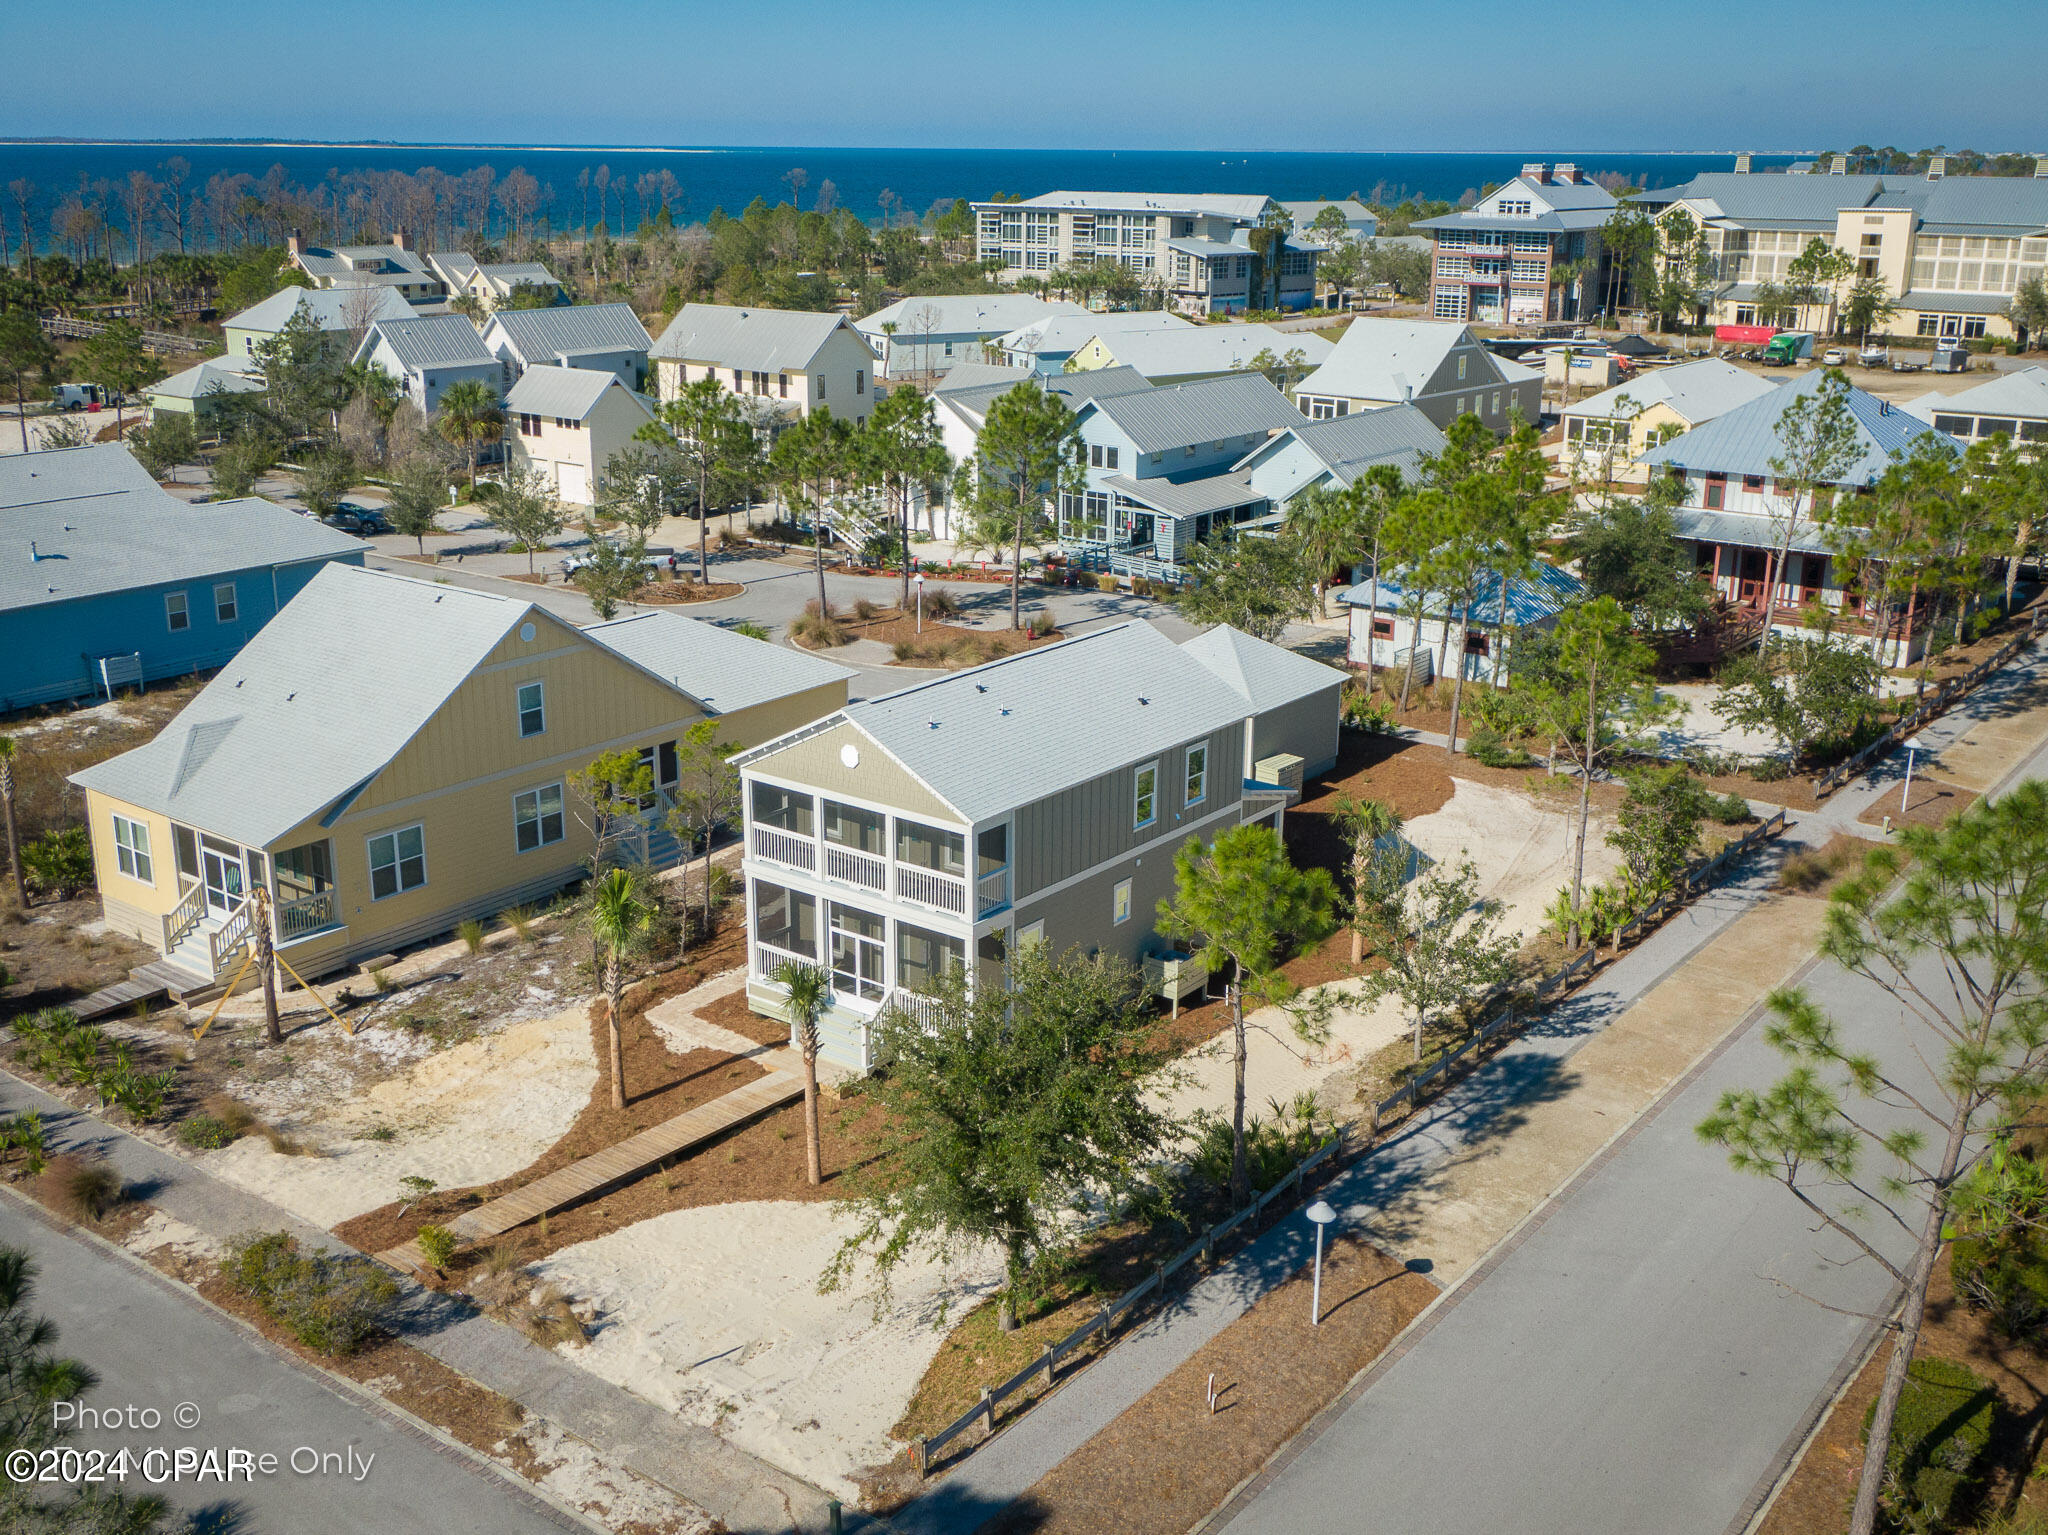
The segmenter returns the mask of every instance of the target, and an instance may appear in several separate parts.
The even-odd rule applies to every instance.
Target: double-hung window
[[[184,591],[174,591],[166,594],[165,607],[168,630],[173,633],[186,631],[190,626],[189,599]]]
[[[1201,802],[1206,795],[1206,767],[1207,745],[1187,747],[1185,765],[1185,789],[1184,804],[1191,807]]]
[[[1134,778],[1133,829],[1141,829],[1155,823],[1157,808],[1157,761],[1138,766]]]
[[[372,898],[379,900],[421,887],[426,883],[423,837],[423,827],[417,824],[370,837],[367,842]]]
[[[521,684],[517,696],[520,734],[523,739],[543,733],[546,727],[544,696],[544,684],[538,680]]]
[[[1127,878],[1117,882],[1113,887],[1112,906],[1112,925],[1120,925],[1130,920],[1132,900],[1132,880]]]
[[[213,589],[217,624],[230,624],[236,621],[238,613],[237,591],[234,582],[217,583]]]
[[[112,819],[118,868],[121,873],[146,884],[154,884],[153,867],[148,828],[145,824],[116,814]]]
[[[556,783],[517,794],[514,798],[516,849],[522,853],[562,841],[565,835],[563,785]]]

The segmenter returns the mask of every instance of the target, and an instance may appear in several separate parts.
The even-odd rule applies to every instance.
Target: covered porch
[[[335,887],[332,838],[322,838],[273,849],[248,847],[174,820],[171,838],[180,899],[161,919],[160,951],[168,963],[207,984],[231,979],[253,939],[257,890],[265,893],[269,906],[274,947],[296,969],[305,965],[292,956],[326,952],[345,931]]]
[[[1107,476],[1102,489],[1061,497],[1059,532],[1061,546],[1076,565],[1130,578],[1156,580],[1177,585],[1187,578],[1185,564],[1195,546],[1219,535],[1232,535],[1260,521],[1271,509],[1269,498],[1251,488],[1248,472],[1235,472],[1180,482],[1159,478],[1138,480],[1122,475]]]

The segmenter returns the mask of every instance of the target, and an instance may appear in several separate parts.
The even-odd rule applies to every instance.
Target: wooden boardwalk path
[[[803,1080],[786,1072],[771,1073],[548,1175],[512,1193],[460,1215],[447,1223],[447,1229],[466,1245],[484,1241],[631,1178],[666,1159],[689,1150],[751,1118],[802,1097]],[[377,1255],[391,1266],[423,1273],[431,1268],[414,1242]]]

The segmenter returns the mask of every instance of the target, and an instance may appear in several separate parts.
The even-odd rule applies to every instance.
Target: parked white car
[[[1847,355],[1843,349],[1837,347],[1827,349],[1822,355],[1821,361],[1824,366],[1838,367],[1844,365],[1847,360]]]

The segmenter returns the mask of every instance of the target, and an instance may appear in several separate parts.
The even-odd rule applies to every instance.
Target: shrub
[[[1914,1360],[1909,1369],[1893,1423],[1884,1500],[1887,1513],[1900,1529],[1919,1535],[1948,1528],[1950,1517],[1974,1482],[1993,1430],[1999,1402],[1991,1386],[1966,1366],[1952,1361],[1927,1358]],[[1875,1404],[1865,1417],[1864,1434],[1866,1441]]]
[[[1115,594],[1119,587],[1118,578],[1113,574],[1104,572],[1098,574],[1095,579],[1098,590],[1107,593]]]
[[[853,605],[853,612],[856,619],[864,621],[869,621],[874,619],[882,612],[882,608],[870,599],[860,598]]]
[[[1248,1172],[1253,1189],[1262,1193],[1279,1183],[1301,1159],[1328,1139],[1333,1129],[1310,1093],[1302,1093],[1285,1105],[1269,1098],[1270,1119],[1248,1114],[1245,1123],[1245,1147]],[[1228,1118],[1211,1115],[1202,1119],[1189,1169],[1199,1194],[1216,1194],[1228,1190],[1232,1153],[1232,1130]]]
[[[804,612],[789,625],[789,633],[797,642],[812,648],[836,647],[848,643],[852,637],[837,611],[828,605],[822,606],[814,599],[805,605]]]
[[[1519,768],[1531,766],[1534,762],[1528,753],[1505,743],[1497,732],[1490,727],[1482,726],[1473,730],[1466,741],[1466,752],[1476,763],[1493,768]]]
[[[460,1243],[453,1232],[442,1226],[430,1224],[421,1227],[416,1234],[415,1240],[421,1252],[431,1266],[438,1271],[445,1270],[452,1259]]]
[[[957,617],[961,611],[960,603],[950,592],[942,588],[934,588],[926,591],[923,600],[924,611],[927,618],[946,618]]]
[[[1391,702],[1375,698],[1360,690],[1351,690],[1346,695],[1344,705],[1344,718],[1347,723],[1370,734],[1393,734],[1396,729]]]
[[[473,917],[458,924],[457,933],[471,956],[480,953],[484,945],[485,932],[482,923]]]
[[[46,1170],[48,1163],[46,1131],[42,1115],[33,1111],[25,1111],[0,1125],[0,1158],[9,1157],[17,1152],[21,1154],[23,1169],[29,1176],[38,1176]]]
[[[518,905],[508,908],[500,914],[499,920],[512,930],[521,943],[529,943],[533,942],[532,921],[533,914],[528,906]]]
[[[400,1180],[403,1197],[401,1212],[422,1201],[438,1187],[435,1180],[419,1175],[408,1175]]]
[[[333,1357],[354,1353],[377,1331],[399,1292],[395,1281],[365,1257],[304,1251],[291,1233],[279,1232],[241,1237],[233,1243],[222,1272],[232,1286],[252,1299],[305,1346]]]
[[[68,1154],[51,1161],[46,1174],[62,1207],[74,1220],[97,1222],[121,1203],[122,1183],[118,1172],[103,1157],[81,1154]]]
[[[1995,1326],[2006,1335],[2020,1340],[2034,1334],[2048,1318],[2048,1241],[2039,1240],[2032,1231],[1960,1236],[1952,1244],[1952,1273],[1955,1289],[1973,1305],[1987,1312]]]
[[[82,826],[71,826],[44,833],[21,848],[22,869],[27,884],[37,892],[67,899],[94,884],[91,850],[88,834]]]
[[[1747,802],[1741,795],[1731,792],[1710,800],[1707,814],[1717,823],[1727,825],[1741,824],[1753,818],[1753,814]]]
[[[220,1149],[232,1143],[238,1137],[221,1120],[209,1113],[202,1111],[189,1116],[178,1124],[177,1133],[179,1140],[190,1149],[209,1150]]]
[[[1040,609],[1030,615],[1026,621],[1026,632],[1034,639],[1042,639],[1052,636],[1056,631],[1056,624],[1052,614],[1048,610]]]
[[[760,623],[749,620],[733,625],[733,632],[758,640],[766,641],[771,638],[770,631]]]

